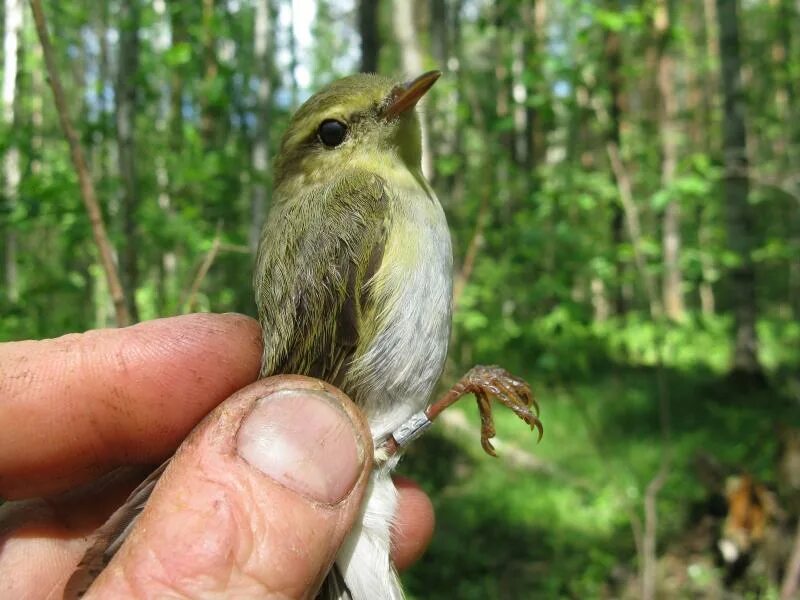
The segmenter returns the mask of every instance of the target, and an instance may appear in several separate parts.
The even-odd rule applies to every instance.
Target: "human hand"
[[[125,329],[96,331],[40,342],[17,342],[0,345],[0,496],[17,501],[0,506],[0,597],[28,598],[57,597],[87,547],[87,537],[120,504],[147,469],[128,467],[93,483],[89,482],[121,465],[152,465],[169,456],[204,414],[257,376],[261,348],[258,324],[240,315],[190,315],[149,322]],[[371,465],[372,447],[368,429],[356,407],[337,390],[311,379],[286,376],[259,381],[237,392],[207,418],[182,445],[125,545],[92,588],[92,596],[120,597],[236,595],[240,597],[310,597],[315,592],[356,516]],[[400,569],[410,564],[425,548],[432,532],[433,518],[429,499],[411,483],[399,482],[400,504],[393,558]]]

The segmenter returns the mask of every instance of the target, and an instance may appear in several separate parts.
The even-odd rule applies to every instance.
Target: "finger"
[[[171,594],[181,597],[199,597],[222,592],[235,597],[305,597],[320,585],[342,542],[357,517],[371,466],[372,448],[370,432],[359,411],[340,391],[320,381],[298,376],[282,376],[263,380],[240,391],[215,411],[189,438],[174,458],[125,544],[91,589],[100,597],[132,597]]]
[[[64,584],[87,549],[89,532],[103,522],[112,509],[119,506],[136,483],[135,477],[142,478],[141,469],[131,469],[116,473],[86,490],[81,490],[60,498],[6,503],[0,509],[0,598],[44,598],[63,589]],[[406,478],[396,477],[395,481],[399,494],[396,522],[392,532],[392,558],[399,570],[406,569],[418,559],[427,547],[433,532],[434,520],[430,499],[416,484]],[[96,494],[99,484],[102,488],[100,495]]]
[[[0,598],[48,598],[53,590],[62,590],[64,582],[86,551],[90,535],[127,497],[131,490],[148,474],[140,468],[117,469],[107,476],[57,497],[33,499],[6,503],[0,506]]]
[[[256,378],[262,348],[257,322],[241,315],[196,314],[147,322],[119,330],[102,330],[64,336],[55,340],[15,342],[0,345],[0,472],[0,497],[17,498],[51,494],[92,479],[118,465],[156,463],[170,454],[202,416],[232,393]]]
[[[399,493],[399,500],[392,540],[392,558],[398,570],[405,570],[413,564],[423,555],[429,544],[433,534],[435,525],[435,520],[433,508],[430,498],[417,484],[408,479],[401,477],[394,477],[395,483]]]

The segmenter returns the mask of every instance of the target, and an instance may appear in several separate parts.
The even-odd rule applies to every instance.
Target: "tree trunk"
[[[218,105],[219,99],[215,97],[207,97],[215,88],[214,83],[218,75],[219,70],[216,53],[216,46],[215,23],[216,0],[202,0],[202,36],[204,72],[204,85],[205,93],[200,96],[201,112],[201,134],[207,148],[212,148],[217,137],[218,115]]]
[[[294,27],[295,19],[295,14],[294,0],[288,0],[289,9],[290,11],[289,40],[290,66],[290,77],[291,103],[292,107],[297,107],[299,103],[299,88],[297,78],[297,71],[299,63],[297,48],[297,41]]]
[[[441,138],[448,140],[447,146],[440,148],[441,155],[448,155],[457,157],[461,165],[466,165],[467,159],[463,151],[464,143],[464,133],[458,107],[465,97],[465,80],[462,67],[463,53],[462,18],[462,8],[463,0],[455,0],[446,7],[446,23],[443,28],[451,33],[450,42],[447,46],[449,52],[442,62],[447,68],[449,77],[455,82],[452,91],[446,100],[442,111],[443,121]],[[453,206],[460,205],[464,197],[466,182],[466,177],[460,169],[454,169],[446,175],[440,185],[446,192],[446,197],[442,199],[444,204]]]
[[[443,69],[447,68],[447,64],[450,53],[450,41],[448,29],[448,11],[447,0],[431,0],[429,4],[430,16],[430,34],[431,54],[439,69]]]
[[[654,19],[658,48],[657,84],[660,93],[659,124],[662,151],[661,162],[661,185],[663,190],[670,190],[673,186],[678,159],[678,141],[679,133],[677,124],[678,104],[674,84],[674,61],[672,49],[671,0],[658,0]],[[662,225],[662,248],[664,265],[663,286],[663,302],[666,315],[671,319],[680,320],[684,317],[683,280],[680,262],[681,246],[680,201],[670,192],[669,199],[665,207]]]
[[[697,39],[697,61],[700,66],[691,70],[689,85],[690,89],[688,113],[692,115],[690,129],[690,144],[692,148],[699,149],[709,156],[717,155],[719,145],[717,139],[716,132],[718,87],[716,80],[719,55],[718,45],[715,0],[703,0],[703,20],[694,20]],[[702,315],[710,316],[715,313],[714,273],[716,269],[711,234],[711,225],[708,213],[708,207],[704,205],[697,208],[695,212],[696,231],[701,269],[701,277],[698,286],[698,293]]]
[[[800,112],[797,105],[796,83],[790,58],[792,47],[792,34],[798,21],[796,11],[800,11],[800,2],[796,8],[791,4],[796,0],[770,0],[776,19],[776,35],[772,45],[772,56],[777,77],[777,83],[775,87],[775,104],[777,119],[782,125],[775,147],[779,167],[782,172],[791,172],[797,161],[800,150]],[[800,202],[795,202],[790,206],[788,216],[790,255],[788,262],[787,281],[789,304],[795,318],[800,320]]]
[[[136,82],[138,67],[139,44],[138,35],[140,16],[137,0],[122,0],[120,7],[120,31],[118,68],[115,93],[116,99],[116,117],[119,172],[122,185],[122,218],[123,240],[121,252],[121,277],[126,296],[126,302],[131,319],[135,322],[139,320],[135,297],[138,281],[138,269],[137,210],[139,201],[135,157]]]
[[[701,274],[702,280],[699,287],[699,295],[702,313],[707,316],[712,316],[715,312],[715,299],[713,286],[715,267],[711,251],[712,246],[712,242],[710,230],[709,219],[706,215],[706,211],[701,209],[697,212],[698,220],[698,242],[700,250]]]
[[[163,84],[159,86],[158,108],[155,124],[155,128],[161,140],[167,140],[167,150],[160,153],[153,158],[156,184],[158,192],[157,199],[158,206],[164,214],[163,218],[168,223],[174,218],[174,214],[169,167],[169,157],[171,137],[171,111],[175,103],[170,79],[170,85]],[[157,268],[156,293],[156,309],[158,315],[163,316],[171,313],[171,300],[177,296],[177,280],[176,276],[177,258],[173,247],[163,248]],[[153,48],[161,57],[180,41],[172,30],[169,8],[164,0],[156,0],[153,4],[153,8],[159,20],[155,26],[152,40]],[[177,69],[173,69],[169,77],[180,77]],[[180,108],[180,91],[178,93],[178,108]]]
[[[267,203],[267,186],[269,170],[268,135],[269,114],[271,106],[271,83],[273,42],[273,26],[271,22],[271,0],[257,0],[254,33],[254,51],[255,69],[257,74],[255,139],[253,144],[252,155],[251,222],[249,236],[249,247],[254,256],[257,248],[261,229],[266,213]]]
[[[13,131],[18,120],[18,96],[16,88],[18,71],[18,61],[20,49],[20,39],[23,20],[23,9],[22,0],[5,0],[4,8],[5,22],[3,42],[3,55],[2,108],[2,127],[8,131]],[[18,190],[21,176],[20,171],[20,154],[16,143],[12,138],[3,157],[3,192],[7,205],[7,214],[13,217],[14,209],[18,199]],[[15,304],[19,299],[19,289],[17,255],[17,238],[14,223],[7,225],[5,232],[4,255],[5,286],[7,300]]]
[[[401,54],[402,68],[406,77],[416,77],[424,73],[423,62],[423,54],[414,19],[414,7],[416,3],[411,0],[394,0],[393,7],[393,23],[395,35],[400,46]],[[422,172],[430,180],[433,174],[433,160],[429,133],[428,120],[425,112],[420,112],[420,119],[422,130]]]
[[[758,341],[756,329],[757,314],[754,265],[752,259],[752,250],[755,244],[754,233],[755,216],[748,203],[749,191],[749,164],[746,152],[747,138],[745,123],[745,100],[742,87],[739,31],[738,27],[737,0],[717,0],[717,14],[719,22],[722,90],[724,111],[723,142],[725,172],[724,189],[726,200],[728,244],[738,263],[731,271],[731,283],[733,294],[735,336],[733,368],[736,374],[759,378],[763,376],[758,357]]]
[[[607,136],[608,142],[620,149],[621,137],[620,131],[622,110],[622,85],[621,42],[619,34],[615,31],[606,30],[604,37],[604,51],[610,95],[609,118],[610,122]],[[621,315],[627,312],[627,304],[623,287],[623,283],[626,267],[619,255],[619,249],[624,241],[625,218],[623,208],[620,204],[616,203],[612,206],[611,227],[611,237],[615,252],[616,288],[614,292],[614,314]]]
[[[547,35],[547,4],[545,0],[529,0],[523,9],[523,21],[525,25],[525,34],[524,54],[529,67],[533,69],[536,83],[543,80],[542,65],[542,57],[546,55]],[[545,154],[545,123],[538,109],[528,101],[526,108],[526,133],[525,137],[526,145],[527,169],[534,169],[542,160]],[[546,86],[530,82],[527,91],[528,97],[543,95],[549,95]]]
[[[177,156],[182,152],[184,133],[183,105],[184,85],[184,75],[181,67],[172,68],[170,79],[170,125],[169,146],[172,153]],[[183,6],[167,3],[169,14],[169,24],[171,31],[171,41],[173,48],[180,45],[189,44],[190,38],[184,12],[186,10]]]
[[[366,73],[373,73],[378,72],[379,63],[380,43],[378,16],[379,1],[373,0],[360,0],[359,5],[359,30],[361,38],[361,60],[360,71]]]
[[[529,130],[528,123],[529,112],[525,109],[530,95],[525,84],[526,68],[533,66],[528,63],[533,56],[526,53],[527,46],[526,42],[527,32],[514,31],[512,35],[512,52],[510,84],[513,107],[514,140],[513,144],[514,156],[519,167],[531,169],[532,163],[528,151],[530,147],[527,139]],[[526,184],[526,191],[530,190],[528,186],[532,181],[534,174],[530,173],[524,180]]]

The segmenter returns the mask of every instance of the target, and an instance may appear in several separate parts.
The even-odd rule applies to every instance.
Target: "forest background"
[[[546,436],[539,445],[508,416],[499,419],[499,461],[480,453],[476,410],[457,411],[412,449],[400,470],[418,479],[435,499],[439,530],[425,559],[404,577],[414,598],[717,597],[726,584],[733,594],[780,593],[793,546],[797,488],[782,471],[800,416],[800,6],[798,0],[358,0],[44,1],[65,100],[99,201],[121,283],[117,305],[112,296],[50,89],[30,7],[21,0],[3,0],[2,119],[0,123],[0,341],[43,337],[200,310],[254,312],[250,280],[254,245],[270,200],[270,162],[291,112],[312,92],[335,78],[359,70],[411,76],[436,67],[445,73],[424,103],[425,169],[443,203],[454,238],[456,261],[454,334],[444,385],[476,363],[498,363],[530,379],[541,404]],[[733,576],[714,551],[732,521],[730,513],[708,509],[745,476],[756,486],[751,496],[782,543],[775,570],[755,568],[766,538],[749,531],[751,567]]]

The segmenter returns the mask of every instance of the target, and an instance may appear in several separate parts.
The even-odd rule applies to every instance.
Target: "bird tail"
[[[389,472],[390,466],[385,465],[371,474],[360,517],[337,555],[335,565],[325,582],[322,589],[326,595],[319,596],[323,600],[403,600],[404,596],[398,575],[390,559],[391,535],[397,504],[397,492]]]
[[[360,598],[356,598],[348,587],[341,569],[335,564],[333,565],[316,597],[316,600],[361,600]],[[390,576],[391,580],[390,587],[392,595],[386,600],[402,600],[404,596],[400,582],[396,573],[393,568]]]
[[[319,592],[316,597],[316,600],[353,600],[353,597],[348,587],[338,566],[334,564],[331,570],[328,574]]]
[[[130,495],[123,505],[112,514],[102,527],[94,533],[89,547],[67,582],[63,595],[63,600],[75,600],[82,598],[94,581],[108,564],[129,534],[134,524],[143,510],[155,486],[171,459],[163,463],[144,480]]]

